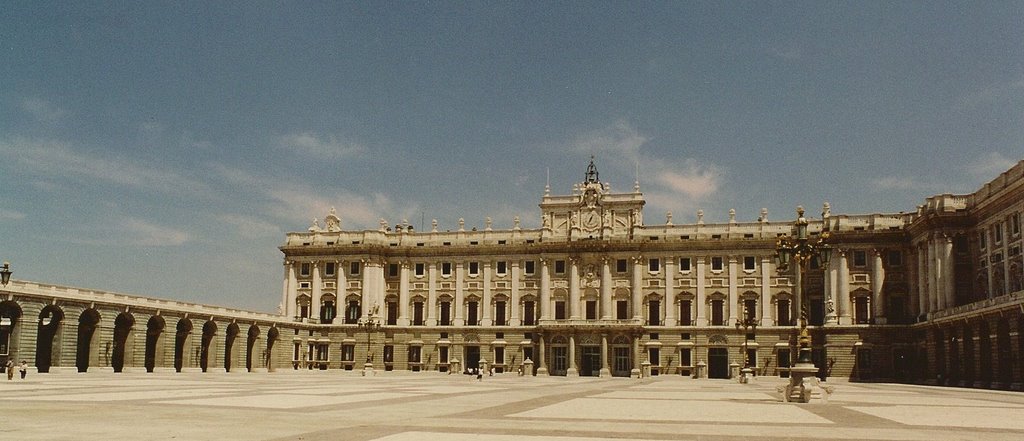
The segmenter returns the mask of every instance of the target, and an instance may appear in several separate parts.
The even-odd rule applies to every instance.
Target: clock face
[[[600,215],[595,211],[589,211],[584,213],[582,217],[584,227],[591,229],[598,227],[600,223]]]

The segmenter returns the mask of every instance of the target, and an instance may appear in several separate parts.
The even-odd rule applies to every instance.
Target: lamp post
[[[9,283],[11,276],[12,272],[10,269],[10,263],[4,260],[2,267],[0,270],[0,285],[5,286]]]
[[[378,307],[375,306],[365,320],[359,323],[358,327],[367,333],[367,341],[366,345],[367,349],[366,354],[366,361],[364,365],[364,370],[363,375],[365,375],[369,372],[373,372],[373,365],[371,349],[371,337],[373,333],[377,332],[382,328],[382,324],[377,316]]]
[[[742,330],[743,367],[741,371],[740,383],[747,383],[754,373],[754,369],[750,364],[748,345],[748,330],[756,336],[757,320],[745,306],[744,311],[744,318],[736,321],[735,325],[738,331]]]
[[[798,363],[812,363],[810,346],[811,342],[807,329],[807,306],[803,298],[802,287],[803,275],[812,259],[818,257],[823,266],[827,266],[831,256],[832,247],[827,242],[830,234],[826,231],[822,232],[815,240],[809,237],[807,220],[804,216],[804,210],[802,206],[797,206],[797,217],[793,227],[791,236],[778,239],[776,260],[780,272],[789,270],[791,263],[795,281],[794,285],[795,309],[800,312],[800,351]]]

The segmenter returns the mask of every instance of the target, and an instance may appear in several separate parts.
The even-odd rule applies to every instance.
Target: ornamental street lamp
[[[754,339],[756,339],[756,334],[757,320],[753,313],[745,305],[743,318],[737,320],[735,324],[737,331],[742,330],[742,335],[743,367],[741,371],[740,383],[747,383],[754,372],[754,368],[750,364],[748,344],[749,341],[748,334],[753,334]]]
[[[367,333],[367,341],[366,362],[364,365],[364,376],[367,371],[373,371],[373,365],[371,347],[371,337],[374,332],[379,332],[382,327],[382,324],[377,315],[378,307],[374,306],[370,313],[364,321],[358,323],[358,327]]]
[[[12,272],[10,269],[10,265],[8,261],[3,262],[2,269],[0,269],[0,285],[5,286],[9,283],[11,276]]]
[[[794,286],[795,309],[800,312],[800,351],[798,363],[812,363],[810,346],[811,342],[807,329],[807,306],[803,298],[802,288],[803,274],[807,269],[812,259],[817,257],[823,266],[827,266],[831,257],[832,247],[827,243],[830,235],[827,231],[823,232],[816,238],[810,238],[808,231],[808,222],[804,215],[804,210],[802,206],[797,206],[797,217],[793,227],[791,236],[783,237],[778,240],[777,247],[776,262],[780,272],[789,270],[791,263],[795,281]]]

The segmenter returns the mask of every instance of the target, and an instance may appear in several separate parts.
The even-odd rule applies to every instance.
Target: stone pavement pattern
[[[720,440],[742,438],[765,440],[840,439],[887,440],[1024,440],[1024,393],[883,384],[838,383],[829,403],[783,404],[774,388],[785,380],[764,377],[751,384],[661,376],[643,380],[551,377],[524,378],[506,374],[477,380],[468,376],[431,373],[382,373],[371,378],[340,371],[289,371],[274,373],[155,373],[30,374],[28,380],[0,382],[0,439],[34,440],[39,439],[155,439],[212,440],[294,439],[496,441],[576,441],[622,439],[658,440],[675,439]]]

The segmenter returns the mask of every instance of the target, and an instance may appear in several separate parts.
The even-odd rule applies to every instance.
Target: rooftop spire
[[[585,183],[599,183],[599,174],[594,163],[594,155],[591,155],[591,159],[587,169]]]

